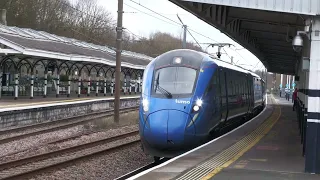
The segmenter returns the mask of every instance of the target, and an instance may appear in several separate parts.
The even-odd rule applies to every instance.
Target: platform
[[[268,97],[268,106],[255,118],[234,130],[216,139],[153,168],[134,176],[129,179],[137,179],[141,180],[154,179],[164,180],[165,179],[198,179],[231,180],[235,179],[260,180],[295,179],[313,180],[320,179],[320,175],[304,174],[304,158],[302,155],[302,147],[299,134],[298,124],[295,112],[292,109],[292,103],[282,98],[274,97]]]
[[[91,96],[89,97],[79,97],[81,98],[75,97],[69,97],[71,98],[64,97],[54,98],[56,97],[38,98],[31,99],[27,98],[21,98],[17,100],[10,99],[8,98],[4,98],[0,99],[0,112],[15,110],[19,110],[26,109],[44,107],[55,106],[60,105],[73,104],[91,102],[99,101],[104,100],[109,100],[114,99],[114,96],[101,96],[97,97],[95,96]],[[139,94],[136,94],[132,95],[121,95],[120,98],[139,98],[140,96]]]

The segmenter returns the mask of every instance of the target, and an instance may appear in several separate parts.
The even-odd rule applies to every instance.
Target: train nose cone
[[[174,110],[169,110],[168,113],[168,120],[167,124],[168,124],[167,128],[167,132],[168,136],[167,137],[168,143],[172,144],[177,145],[184,143],[185,137],[185,130],[186,124],[189,118],[189,115],[186,113],[180,111]]]
[[[145,127],[144,133],[144,137],[148,144],[154,147],[162,149],[166,149],[172,147],[178,146],[184,143],[185,137],[185,129],[189,116],[188,114],[180,111],[172,110],[164,110],[151,114],[150,114],[147,120],[150,127]]]
[[[144,138],[148,143],[150,145],[154,147],[162,147],[166,145],[167,143],[167,126],[168,116],[168,112],[167,110],[163,110],[150,114],[148,117],[147,122],[149,126],[144,128]]]

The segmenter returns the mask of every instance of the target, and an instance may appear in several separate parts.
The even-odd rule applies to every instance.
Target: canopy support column
[[[99,76],[97,76],[96,79],[96,96],[98,96],[99,92]]]
[[[31,72],[30,87],[30,99],[33,99],[34,95],[34,76],[33,72]]]
[[[91,86],[91,78],[89,74],[88,81],[87,94],[87,96],[90,96]]]
[[[3,74],[2,69],[0,69],[0,98],[1,98],[2,94],[2,80]],[[0,67],[1,68],[3,67]]]
[[[71,91],[71,77],[72,76],[68,75],[68,88],[67,97],[70,97]]]
[[[111,92],[111,96],[113,96],[114,92],[114,84],[115,86],[114,81],[115,80],[113,76],[110,86]]]
[[[308,99],[307,104],[308,102],[307,111],[308,111],[307,118],[306,143],[305,167],[305,171],[311,173],[315,173],[320,174],[320,83],[319,79],[320,75],[320,50],[319,52],[320,46],[320,17],[318,16],[313,18],[312,23],[311,39],[310,58],[309,82],[308,89]],[[304,39],[307,40],[307,38]]]
[[[17,100],[18,99],[19,87],[18,89],[19,81],[19,75],[17,72],[15,75],[15,91],[14,89],[15,94],[15,98],[13,99]]]
[[[104,78],[104,96],[106,96],[106,92],[107,84],[107,78]]]
[[[47,96],[47,90],[48,76],[47,71],[45,71],[44,78],[44,92],[43,97],[46,98]]]
[[[81,76],[79,74],[78,85],[78,97],[80,97],[81,91]]]
[[[57,86],[56,91],[56,98],[60,97],[59,96],[60,88],[60,72],[58,72],[57,75],[56,82]]]

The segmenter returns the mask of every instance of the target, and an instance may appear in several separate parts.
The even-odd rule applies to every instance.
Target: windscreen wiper
[[[172,98],[172,94],[168,91],[163,88],[159,85],[159,77],[160,73],[159,72],[157,78],[156,82],[155,93],[158,89],[159,91],[159,92],[166,96],[168,98]]]

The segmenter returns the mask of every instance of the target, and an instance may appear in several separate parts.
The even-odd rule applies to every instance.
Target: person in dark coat
[[[297,96],[298,90],[299,89],[295,88],[295,91],[294,91],[292,96],[293,100],[293,111],[295,111],[295,107],[297,103]]]

